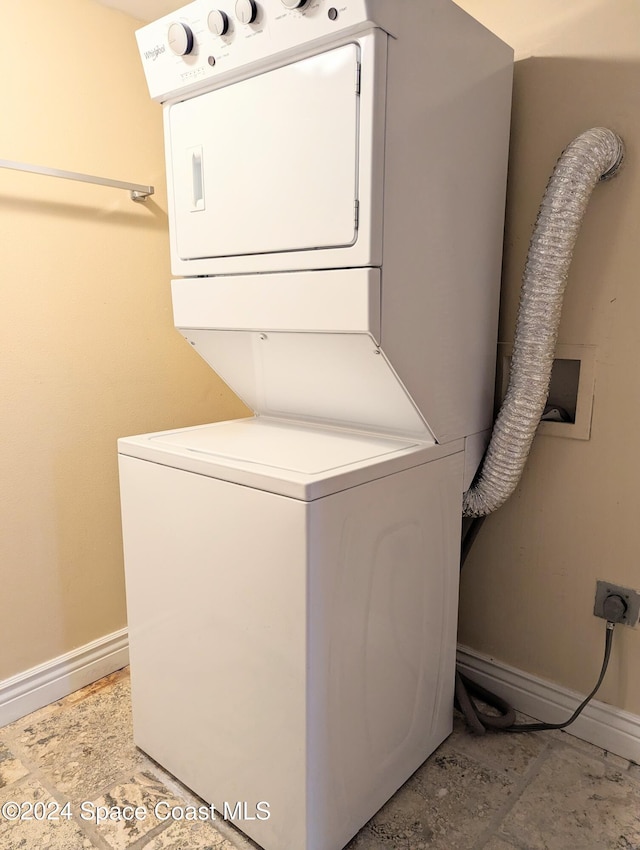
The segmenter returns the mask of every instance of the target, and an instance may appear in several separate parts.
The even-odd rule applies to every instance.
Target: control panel
[[[393,33],[379,12],[389,18],[389,4],[381,4],[380,0],[196,0],[188,5],[138,30],[136,36],[151,97],[162,102],[200,88],[215,87],[218,78],[221,84],[246,66],[258,63],[272,64],[280,54],[294,54],[314,42],[330,42],[333,37],[355,34],[375,25]]]

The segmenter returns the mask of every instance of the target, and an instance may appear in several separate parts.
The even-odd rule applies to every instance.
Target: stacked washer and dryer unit
[[[216,0],[197,1],[139,31],[138,42],[152,98],[164,104],[167,175],[175,323],[184,337],[255,413],[250,418],[122,439],[119,446],[135,743],[201,796],[235,818],[236,825],[267,850],[339,850],[451,732],[462,495],[478,465],[491,426],[513,51],[448,0]]]

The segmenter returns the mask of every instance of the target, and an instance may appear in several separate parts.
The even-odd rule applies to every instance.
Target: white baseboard
[[[128,661],[128,634],[125,628],[91,642],[70,652],[0,682],[0,728],[89,684],[127,665]]]
[[[463,646],[458,646],[458,663],[463,673],[484,687],[507,700],[514,708],[538,720],[557,724],[569,718],[585,696],[506,665]],[[601,702],[593,700],[566,731],[572,735],[634,762],[640,763],[640,717]]]
[[[38,666],[0,682],[0,728],[89,684],[127,665],[129,661],[127,629],[121,629]],[[504,664],[464,646],[458,646],[458,662],[462,671],[475,681],[505,699],[518,710],[539,720],[555,723],[565,721],[585,696]],[[634,762],[640,763],[640,717],[594,700],[568,730],[572,735]]]

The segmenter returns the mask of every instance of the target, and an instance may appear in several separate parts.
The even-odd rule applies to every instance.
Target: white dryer
[[[462,492],[474,474],[491,420],[513,52],[448,0],[261,0],[198,1],[138,31],[138,40],[151,95],[164,105],[172,269],[174,320],[182,335],[256,413],[241,420],[121,439],[119,445],[135,737],[137,744],[268,850],[339,850],[451,731]]]

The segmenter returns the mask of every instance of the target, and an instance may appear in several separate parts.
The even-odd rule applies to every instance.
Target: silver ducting
[[[583,133],[571,142],[559,159],[546,189],[532,236],[523,277],[508,388],[493,429],[491,440],[479,472],[464,497],[463,514],[469,517],[485,516],[499,508],[513,492],[519,481],[547,399],[566,281],[576,239],[591,194],[598,181],[613,176],[621,163],[624,152],[623,141],[613,132],[604,128],[593,128]]]

